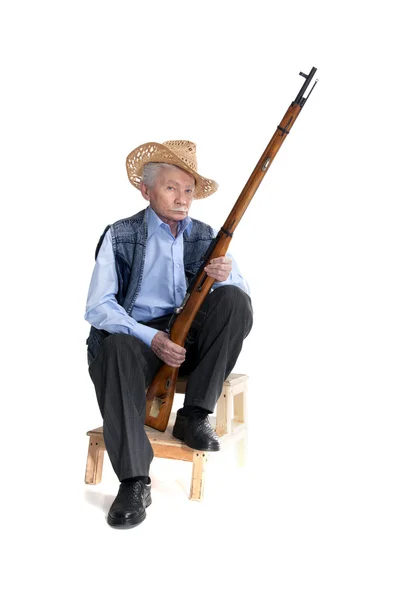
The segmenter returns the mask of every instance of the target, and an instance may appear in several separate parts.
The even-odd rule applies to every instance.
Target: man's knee
[[[220,298],[219,297],[219,301],[223,302],[228,308],[228,305],[234,308],[239,307],[242,309],[252,311],[251,298],[242,289],[237,286],[233,285],[224,285],[214,290],[213,294],[217,294]]]
[[[220,302],[224,312],[229,312],[242,322],[245,323],[246,336],[252,327],[253,319],[253,313],[251,299],[247,293],[237,286],[231,285],[226,285],[217,288],[212,294],[217,294],[216,298]]]

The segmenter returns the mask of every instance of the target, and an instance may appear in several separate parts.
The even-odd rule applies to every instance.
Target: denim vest
[[[110,228],[118,281],[118,291],[116,295],[117,302],[131,315],[137,298],[141,288],[145,259],[146,246],[148,231],[146,211],[142,210],[134,216],[120,220],[105,229],[97,245],[95,255],[96,259],[106,233]],[[186,278],[188,286],[202,264],[203,257],[214,237],[213,229],[208,225],[192,218],[192,226],[190,237],[185,229],[183,234],[184,242],[184,265]],[[97,354],[103,339],[108,336],[108,332],[91,327],[89,336],[86,342],[88,346],[88,359],[89,365]]]

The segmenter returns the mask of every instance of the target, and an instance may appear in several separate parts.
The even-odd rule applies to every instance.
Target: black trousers
[[[105,338],[96,357],[89,367],[89,373],[94,384],[99,406],[103,419],[103,432],[105,444],[113,468],[120,480],[131,477],[148,475],[153,452],[144,428],[146,389],[163,363],[146,344],[133,336],[122,334],[114,334]],[[187,352],[185,361],[178,372],[189,377],[183,406],[198,406],[213,412],[225,380],[232,370],[240,353],[244,339],[252,328],[252,310],[250,297],[236,286],[225,285],[209,294],[201,308],[203,321],[201,327],[194,324],[190,333],[191,343],[186,346]],[[168,317],[145,323],[160,330],[166,330],[169,321]]]

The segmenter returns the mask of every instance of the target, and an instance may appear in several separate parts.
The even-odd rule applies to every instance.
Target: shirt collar
[[[149,205],[146,210],[147,212],[148,234],[149,239],[155,232],[159,227],[163,227],[165,229],[170,232],[169,226],[162,221]],[[178,223],[178,228],[177,237],[187,230],[188,235],[190,235],[193,224],[191,218],[188,216]]]

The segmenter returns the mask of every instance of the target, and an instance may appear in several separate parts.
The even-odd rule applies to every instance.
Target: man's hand
[[[215,258],[211,260],[208,266],[204,269],[208,276],[220,282],[227,280],[231,272],[232,268],[232,260],[226,256],[222,256],[224,257]]]
[[[185,361],[186,349],[178,345],[171,341],[167,333],[160,331],[152,338],[151,347],[153,351],[163,362],[172,367],[180,367],[183,362]]]

